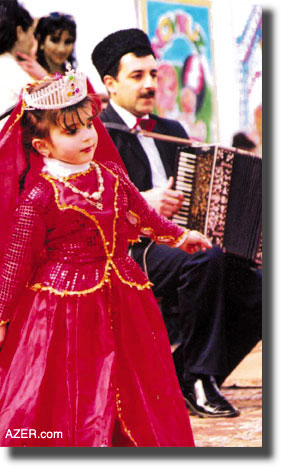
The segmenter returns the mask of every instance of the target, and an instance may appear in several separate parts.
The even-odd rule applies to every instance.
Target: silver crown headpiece
[[[26,105],[25,110],[40,109],[55,109],[62,108],[74,105],[84,99],[87,95],[87,84],[86,75],[80,72],[69,69],[66,74],[39,90],[29,93],[28,88],[32,85],[29,85],[24,89],[22,97]],[[42,83],[44,83],[43,79]]]

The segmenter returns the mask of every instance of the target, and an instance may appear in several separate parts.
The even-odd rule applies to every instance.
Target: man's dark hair
[[[116,79],[117,76],[119,72],[120,66],[120,62],[122,58],[122,56],[113,66],[111,69],[109,69],[107,74],[111,76]],[[139,58],[148,56],[148,51],[143,49],[136,49],[136,50],[132,52],[135,56]]]
[[[120,30],[113,33],[104,38],[101,42],[96,45],[91,55],[92,61],[103,81],[104,76],[108,74],[116,78],[119,70],[120,60],[122,57],[128,53],[133,53],[138,57],[142,57],[152,55],[155,57],[149,38],[145,32],[137,28],[132,28],[130,29]]]

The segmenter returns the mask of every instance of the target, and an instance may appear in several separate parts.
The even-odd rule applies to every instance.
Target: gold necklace
[[[90,162],[91,166],[95,166],[94,167],[96,171],[98,183],[98,191],[93,191],[95,192],[90,193],[87,191],[83,191],[79,189],[68,181],[67,178],[63,177],[58,178],[59,182],[63,183],[66,187],[70,189],[73,193],[80,194],[88,202],[92,205],[97,207],[99,210],[103,210],[103,205],[100,199],[101,199],[103,193],[105,188],[104,186],[104,182],[101,171],[99,165],[94,162]]]

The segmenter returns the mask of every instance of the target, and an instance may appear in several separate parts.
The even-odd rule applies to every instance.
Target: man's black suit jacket
[[[152,188],[152,176],[149,161],[143,148],[136,135],[113,129],[107,129],[116,146],[124,162],[130,178],[140,191],[145,191]],[[178,144],[158,140],[154,140],[157,147],[168,178],[174,174]],[[149,116],[157,121],[153,132],[184,138],[189,138],[183,127],[177,121],[161,118],[153,114]],[[100,118],[104,123],[109,122],[125,125],[125,123],[109,103],[105,110],[101,113]]]

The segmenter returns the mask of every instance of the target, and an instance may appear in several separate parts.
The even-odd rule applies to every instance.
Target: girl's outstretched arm
[[[211,243],[204,235],[197,231],[191,231],[180,227],[157,212],[154,208],[149,205],[139,191],[120,167],[111,162],[113,170],[119,175],[120,181],[126,191],[129,201],[128,220],[131,224],[135,225],[141,235],[149,237],[158,243],[164,243],[174,247],[179,247],[189,253],[193,253],[199,250],[205,250],[212,247]]]

